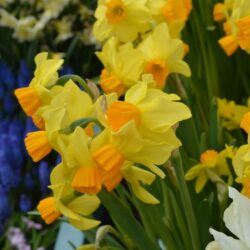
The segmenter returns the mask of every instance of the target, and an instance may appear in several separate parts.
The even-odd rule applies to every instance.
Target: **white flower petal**
[[[224,221],[228,229],[235,235],[249,248],[250,248],[250,236],[249,238],[250,232],[250,199],[239,193],[236,189],[229,187],[229,197],[233,199],[233,201],[229,207],[225,210],[224,215]]]
[[[217,249],[219,250],[249,250],[241,241],[237,240],[222,233],[217,231],[210,228],[210,232],[213,236],[216,242],[219,244],[220,248]],[[211,247],[210,250],[212,250]]]

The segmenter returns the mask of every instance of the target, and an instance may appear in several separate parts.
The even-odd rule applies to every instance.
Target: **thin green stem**
[[[92,99],[94,99],[94,95],[88,85],[84,79],[77,75],[71,74],[67,75],[65,75],[59,78],[53,86],[58,85],[63,85],[67,83],[70,79],[76,82],[83,87],[84,90],[89,94]]]
[[[185,181],[184,174],[183,166],[180,154],[178,150],[176,150],[173,154],[172,160],[174,164],[178,181],[179,183],[179,191],[181,196],[182,204],[183,202],[183,207],[185,207],[184,212],[185,212],[186,220],[188,225],[189,233],[191,239],[192,247],[193,250],[200,250],[200,244],[198,230],[197,223],[195,217],[195,215],[193,209],[192,204],[189,193],[188,188]]]

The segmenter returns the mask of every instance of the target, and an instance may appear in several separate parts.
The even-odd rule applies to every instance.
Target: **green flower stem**
[[[83,87],[83,88],[89,95],[92,99],[92,100],[94,99],[94,95],[88,85],[84,79],[77,75],[71,74],[67,75],[65,75],[59,78],[53,86],[58,85],[63,85],[67,83],[70,79],[76,82]]]
[[[99,120],[93,117],[85,117],[87,118],[82,118],[77,120],[73,122],[67,127],[59,130],[59,133],[65,134],[69,134],[73,132],[74,132],[75,128],[79,126],[83,128],[86,128],[89,123],[95,123],[102,131],[104,128],[104,127],[100,122]]]
[[[200,244],[198,232],[197,224],[190,197],[186,182],[185,182],[183,166],[180,154],[178,150],[176,150],[173,154],[172,160],[175,167],[177,177],[179,185],[179,189],[182,201],[187,222],[193,250],[200,250]]]
[[[109,213],[112,219],[125,231],[127,235],[134,243],[138,249],[143,250],[147,249],[154,250],[159,250],[159,247],[154,243],[156,242],[151,241],[145,232],[143,228],[134,217],[131,213],[121,201],[114,193],[110,193],[104,190],[98,194],[98,196],[101,200],[102,204],[105,206]]]

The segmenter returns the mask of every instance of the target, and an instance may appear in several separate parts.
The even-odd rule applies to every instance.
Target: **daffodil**
[[[127,0],[99,0],[97,8],[95,14],[97,20],[94,25],[94,34],[99,41],[103,41],[113,36],[122,42],[127,42],[132,41],[136,39],[140,32],[144,32],[150,28],[150,24],[151,18],[148,8],[146,6],[146,0],[133,0],[135,1]]]
[[[226,158],[232,158],[234,153],[233,152],[233,148],[231,147],[226,147],[226,149],[225,149],[220,152],[218,152],[214,150],[208,150],[202,153],[200,159],[200,163],[196,165],[195,165],[190,169],[188,171],[185,176],[185,179],[189,181],[195,179],[196,179],[195,185],[195,189],[196,193],[200,193],[208,181],[209,180],[213,181],[217,181],[217,177],[224,176],[230,176],[230,172],[229,167],[227,163]]]
[[[174,94],[167,94],[160,90],[150,87],[147,82],[142,81],[137,84],[128,90],[123,101],[119,101],[114,95],[107,96],[107,106],[103,116],[101,110],[97,115],[102,123],[110,128],[114,133],[118,132],[129,122],[133,121],[138,131],[143,138],[156,144],[168,145],[169,151],[168,156],[173,149],[178,147],[180,143],[173,133],[173,126],[182,120],[190,118],[191,114],[187,106],[177,101],[181,98]],[[97,108],[101,109],[101,105],[102,97],[100,97],[96,104]]]
[[[249,230],[249,226],[250,220],[249,221],[250,205],[250,199],[240,194],[235,188],[229,187],[229,197],[233,199],[233,201],[227,209],[225,210],[223,218],[226,226],[238,239],[226,235],[211,228],[209,231],[213,236],[216,242],[212,242],[207,245],[206,250],[250,250]]]
[[[223,6],[221,4],[219,9],[218,4],[215,10],[217,11],[215,14],[219,20],[224,20],[226,17],[226,21],[224,24],[224,28],[226,36],[220,39],[219,43],[224,50],[227,55],[230,56],[237,50],[238,47],[250,54],[250,17],[249,13],[250,9],[250,4],[249,0],[243,0],[241,1],[229,1],[228,6],[226,4]]]
[[[148,203],[155,203],[157,200],[145,190],[141,187],[140,182],[147,184],[151,184],[155,177],[155,174],[145,170],[138,170],[138,168],[133,167],[133,160],[136,159],[137,163],[143,163],[144,158],[150,161],[152,166],[154,159],[158,157],[153,155],[157,152],[153,152],[147,151],[148,154],[145,158],[144,143],[137,132],[133,123],[128,123],[120,133],[113,135],[106,129],[103,131],[93,139],[87,136],[83,129],[77,127],[73,133],[66,138],[63,145],[63,154],[64,164],[67,169],[72,172],[71,184],[74,189],[81,193],[96,194],[102,189],[102,185],[106,187],[108,191],[112,191],[121,181],[124,177],[130,183],[138,198]],[[141,177],[137,176],[139,172],[143,173]],[[150,166],[153,169],[158,169]]]
[[[33,78],[30,83],[28,87],[20,88],[15,90],[15,94],[21,106],[25,112],[29,116],[33,116],[38,110],[41,106],[49,103],[53,95],[50,89],[55,82],[58,78],[58,74],[57,72],[61,66],[64,60],[58,59],[48,59],[48,53],[43,52],[38,54],[35,58],[36,67]]]
[[[242,192],[245,195],[250,198],[250,139],[248,135],[248,144],[241,146],[237,151],[233,159],[233,164],[234,170],[236,174],[237,178],[236,177],[236,182],[241,183],[243,187]]]
[[[119,41],[113,37],[106,42],[101,52],[97,52],[96,54],[103,64],[104,68],[102,71],[100,78],[100,85],[105,93],[109,93],[116,92],[119,96],[123,95],[128,88],[136,84],[140,77],[143,71],[143,56],[141,51],[137,49],[133,48],[132,42],[119,46]]]
[[[51,152],[52,148],[58,150],[57,144],[57,140],[60,135],[59,135],[58,131],[70,125],[74,121],[82,118],[91,116],[93,113],[93,106],[92,101],[88,94],[80,90],[78,86],[71,80],[69,80],[64,87],[60,86],[54,87],[54,91],[55,95],[49,104],[42,107],[37,113],[42,119],[44,121],[46,130],[38,131],[29,133],[25,139],[26,148],[29,154],[35,162],[39,161]],[[86,131],[90,133],[92,132],[90,127],[86,127]]]
[[[82,195],[80,194],[76,194],[70,185],[68,181],[68,177],[65,173],[65,170],[62,164],[57,165],[51,173],[51,185],[50,187],[53,193],[53,195],[42,200],[40,202],[37,207],[38,211],[40,212],[41,216],[47,224],[51,224],[58,218],[62,215],[68,219],[72,225],[81,230],[87,230],[97,226],[100,222],[96,220],[87,218],[85,217],[90,215],[98,208],[100,203],[99,199],[95,196],[86,194]]]
[[[191,72],[189,67],[187,63],[182,60],[184,56],[184,49],[182,41],[178,39],[172,39],[169,34],[168,27],[166,23],[162,23],[157,26],[150,35],[147,36],[144,41],[142,41],[138,48],[142,51],[144,58],[144,73],[153,75],[155,81],[158,88],[163,88],[168,77],[170,73],[178,73],[182,74],[186,76],[190,76]]]
[[[176,38],[180,36],[180,33],[184,26],[192,9],[192,1],[190,0],[148,0],[147,5],[150,10],[155,21],[158,23],[166,22],[168,24],[169,28],[170,35],[172,38]]]
[[[248,103],[248,106],[241,105],[237,105],[234,101],[228,101],[225,99],[219,99],[218,97],[217,101],[218,109],[218,114],[221,118],[222,122],[222,126],[229,130],[232,130],[240,127],[240,124],[245,113],[246,113],[250,110],[249,105]]]

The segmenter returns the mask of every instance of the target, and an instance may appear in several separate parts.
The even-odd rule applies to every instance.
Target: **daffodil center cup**
[[[111,73],[111,74],[105,69],[103,69],[101,73],[100,79],[100,83],[101,87],[105,93],[111,93],[115,92],[119,96],[123,95],[125,92],[125,88],[120,78],[116,76],[117,75]]]
[[[140,123],[141,119],[141,115],[139,110],[135,105],[125,101],[114,101],[108,108],[106,112],[107,122],[111,129],[115,132],[119,131],[121,127],[122,127],[127,123],[132,120],[134,120],[137,127]]]
[[[120,183],[122,179],[122,175],[120,171],[120,170],[123,165],[125,160],[123,156],[113,145],[109,144],[107,144],[102,147],[93,153],[92,157],[101,169],[102,171],[102,178],[104,186],[106,187],[108,191],[112,190]]]
[[[205,151],[205,152],[201,154],[200,158],[200,162],[204,164],[213,165],[215,165],[216,162],[218,157],[218,152],[214,150],[209,150]]]
[[[155,82],[156,80],[157,87],[162,88],[164,87],[165,83],[166,80],[169,74],[169,70],[164,60],[158,59],[156,60],[152,60],[146,63],[144,70],[145,73],[152,74],[154,78]]]
[[[107,19],[110,24],[114,24],[118,23],[123,20],[126,16],[125,6],[122,0],[111,0],[106,4],[107,8],[106,15]]]

